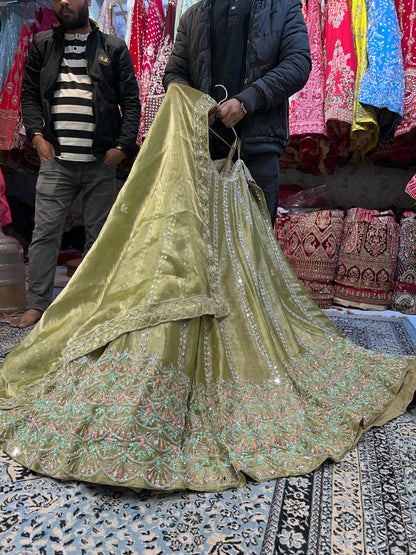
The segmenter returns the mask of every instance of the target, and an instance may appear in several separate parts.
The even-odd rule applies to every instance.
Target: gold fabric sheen
[[[8,356],[1,370],[0,435],[2,448],[25,466],[53,477],[160,490],[190,489],[214,492],[244,483],[246,475],[259,480],[310,472],[328,458],[337,461],[355,444],[362,431],[404,412],[415,390],[415,359],[372,353],[347,342],[312,301],[285,259],[272,231],[262,191],[256,186],[241,159],[220,172],[209,156],[207,115],[215,100],[189,87],[172,84],[126,182],[99,237],[69,283],[30,334]]]

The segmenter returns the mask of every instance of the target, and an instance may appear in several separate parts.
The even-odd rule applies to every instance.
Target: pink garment
[[[38,27],[37,32],[39,32],[51,29],[54,24],[58,23],[55,15],[52,9],[41,7],[35,15],[35,19],[40,23]]]
[[[166,13],[166,19],[163,34],[156,58],[152,68],[150,83],[148,91],[142,120],[139,132],[139,136],[142,142],[146,136],[165,95],[165,91],[163,85],[163,79],[165,68],[173,47],[174,34],[176,11],[176,0],[169,0]]]
[[[290,103],[289,118],[290,140],[287,148],[282,155],[281,160],[282,167],[295,167],[316,174],[326,173],[323,162],[328,148],[325,140],[327,135],[324,114],[324,93],[325,77],[323,61],[321,22],[321,0],[310,0],[307,4],[307,15],[306,20],[310,42],[312,63],[311,73],[307,82],[303,89],[294,95]]]
[[[23,26],[20,38],[17,47],[13,62],[0,93],[0,150],[10,150],[19,146],[22,139],[19,133],[22,126],[22,118],[20,108],[20,97],[24,72],[32,40],[32,34],[26,22]]]
[[[162,38],[165,17],[164,14],[163,5],[161,0],[150,0],[149,3],[147,24],[146,28],[145,43],[143,62],[141,70],[141,81],[139,82],[141,105],[141,128],[144,124],[145,110],[146,101],[152,77],[152,68],[155,61]]]
[[[350,145],[350,131],[353,120],[354,100],[354,94],[357,66],[357,58],[352,30],[352,20],[349,0],[327,0],[325,12],[324,39],[325,79],[325,90],[324,113],[330,147],[330,151],[326,158],[326,166],[332,169],[336,162],[344,162],[349,159]]]
[[[350,7],[348,0],[328,0],[326,5],[324,33],[325,65],[325,97],[324,108],[325,120],[337,120],[351,124],[353,120],[354,92],[357,63],[352,27]]]
[[[5,183],[3,174],[0,168],[0,226],[3,227],[11,223],[12,222],[12,218],[10,210],[5,194]]]

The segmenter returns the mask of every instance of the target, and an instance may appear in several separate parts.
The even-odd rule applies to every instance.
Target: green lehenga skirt
[[[5,451],[28,468],[58,478],[162,490],[187,489],[214,491],[243,484],[247,475],[259,481],[310,472],[328,458],[338,461],[368,427],[381,424],[405,411],[415,391],[416,359],[385,355],[367,351],[347,342],[310,299],[283,256],[270,226],[263,196],[240,159],[228,170],[219,171],[209,157],[207,114],[215,101],[190,87],[171,85],[142,149],[98,239],[70,282],[33,330],[6,359],[0,375],[0,441]]]

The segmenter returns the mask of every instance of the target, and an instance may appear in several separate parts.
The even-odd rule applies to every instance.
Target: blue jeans
[[[82,193],[86,241],[85,239],[84,254],[88,251],[97,237],[108,215],[116,196],[115,187],[115,168],[108,166],[101,162],[90,162],[86,163],[62,162],[55,158],[41,163],[36,186],[35,223],[32,241],[29,248],[29,286],[27,300],[27,308],[45,311],[51,301],[53,290],[57,259],[59,252],[65,221],[74,200],[78,194]]]

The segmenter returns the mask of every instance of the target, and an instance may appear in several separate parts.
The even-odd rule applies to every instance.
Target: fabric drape
[[[271,229],[264,197],[241,160],[222,170],[210,160],[207,118],[215,100],[187,86],[171,85],[127,180],[98,239],[67,286],[35,327],[6,359],[0,373],[0,443],[8,454],[33,470],[59,478],[161,490],[189,489],[215,491],[243,484],[246,476],[259,480],[309,472],[328,459],[339,460],[369,426],[378,425],[403,412],[415,393],[416,359],[374,353],[347,342],[306,293],[284,256]]]

